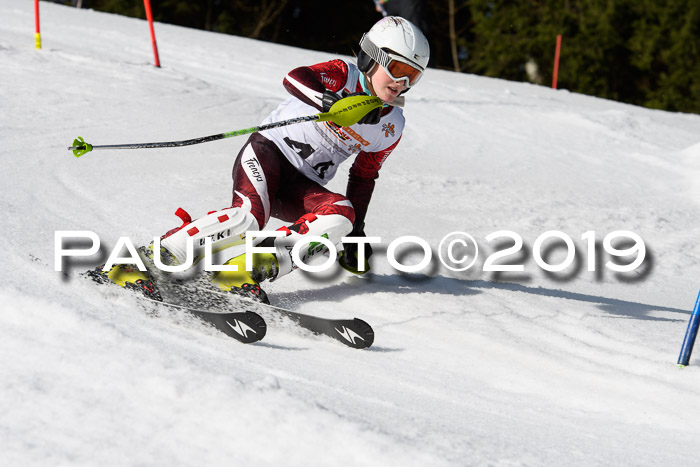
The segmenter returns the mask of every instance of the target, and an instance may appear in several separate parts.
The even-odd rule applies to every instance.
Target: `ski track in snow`
[[[54,272],[54,231],[94,230],[109,249],[121,235],[141,244],[180,223],[172,213],[181,205],[195,217],[230,203],[230,168],[245,137],[171,150],[97,151],[76,160],[66,148],[78,134],[93,144],[178,140],[255,126],[287,96],[280,82],[289,69],[330,59],[335,55],[159,24],[155,25],[163,69],[154,69],[146,22],[41,2],[43,50],[33,50],[33,9],[28,1],[4,0],[0,6],[0,156],[3,167],[0,236],[5,247],[0,290],[0,462],[4,465],[456,465],[688,465],[698,462],[700,370],[696,359],[682,371],[674,365],[698,288],[699,236],[700,116],[650,110],[533,85],[432,70],[407,97],[407,127],[400,146],[384,165],[367,219],[368,233],[385,239],[375,250],[373,275],[355,278],[336,270],[316,277],[298,273],[267,286],[274,303],[314,315],[362,318],[373,325],[377,337],[371,350],[355,351],[324,337],[309,336],[284,323],[271,323],[264,341],[245,346],[176,311],[146,306],[125,291],[97,288],[77,276],[88,264],[75,261],[65,273]],[[435,252],[442,237],[455,230],[477,237],[482,253],[473,269],[459,274],[438,266],[423,274],[401,275],[386,262],[386,245],[403,234],[425,237]],[[637,232],[649,247],[647,272],[619,277],[598,264],[598,272],[586,271],[584,232],[595,230],[597,239],[619,229]],[[549,229],[565,231],[576,243],[580,268],[547,275],[531,259],[534,240]],[[494,248],[483,237],[498,230],[514,230],[525,240],[524,273],[487,273],[480,270]],[[328,187],[344,192],[348,163]],[[408,262],[420,259],[412,249],[403,258]]]

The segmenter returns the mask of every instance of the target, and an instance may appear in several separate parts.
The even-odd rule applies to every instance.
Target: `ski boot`
[[[253,298],[264,303],[269,303],[268,295],[260,288],[260,283],[267,279],[273,281],[293,271],[298,266],[293,263],[290,252],[297,241],[304,241],[305,236],[320,236],[326,238],[333,238],[334,244],[344,235],[352,230],[352,224],[346,217],[339,215],[316,215],[308,213],[304,215],[293,224],[287,227],[282,227],[277,230],[284,232],[284,236],[275,238],[268,238],[262,241],[258,246],[265,247],[274,247],[277,253],[253,253],[253,267],[251,271],[246,271],[246,254],[242,254],[231,259],[223,264],[238,266],[238,271],[234,272],[222,271],[215,273],[211,281],[222,290]],[[327,250],[325,246],[309,242],[307,246],[299,250],[299,255],[302,262],[312,257],[324,254]]]
[[[160,246],[160,264],[167,266],[179,265],[179,262],[175,256],[168,250],[164,247]],[[147,246],[142,246],[138,248],[138,252],[142,259],[147,259],[152,265],[146,267],[155,267],[154,252],[154,243],[152,242]]]
[[[102,265],[93,270],[85,272],[85,275],[100,284],[110,282],[118,285],[126,289],[142,293],[145,297],[153,300],[162,301],[162,297],[149,273],[145,271],[141,271],[133,265],[117,264],[112,267],[109,271],[105,271]]]
[[[239,255],[225,262],[224,265],[229,266],[234,265],[238,267],[238,271],[217,271],[212,278],[212,283],[222,290],[253,299],[266,304],[270,303],[268,296],[260,286],[260,282],[268,279],[273,280],[277,277],[279,270],[279,265],[276,255],[272,253],[253,253],[253,267],[251,271],[246,271],[246,254]]]

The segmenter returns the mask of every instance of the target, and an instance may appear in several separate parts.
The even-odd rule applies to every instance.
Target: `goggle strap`
[[[379,63],[382,67],[386,67],[388,63],[389,57],[385,52],[378,47],[365,35],[362,40],[360,45],[363,50],[372,58]]]

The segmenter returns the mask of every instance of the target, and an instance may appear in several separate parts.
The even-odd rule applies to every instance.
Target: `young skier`
[[[346,96],[360,93],[380,97],[385,107],[372,110],[358,123],[349,127],[340,127],[331,122],[307,122],[254,133],[239,153],[233,168],[233,198],[231,206],[193,221],[182,208],[175,213],[183,220],[183,225],[166,233],[161,239],[161,258],[165,264],[178,264],[185,261],[189,241],[193,243],[195,261],[203,256],[206,237],[212,239],[212,251],[237,252],[225,265],[239,267],[237,272],[216,272],[211,279],[220,289],[249,296],[269,304],[268,297],[259,285],[265,279],[276,280],[297,267],[291,256],[292,246],[305,236],[323,236],[336,246],[344,236],[364,237],[364,221],[378,174],[383,163],[399,142],[405,124],[401,109],[403,94],[418,82],[429,60],[429,47],[426,38],[416,26],[401,17],[386,17],[378,22],[362,37],[356,65],[340,59],[292,70],[283,80],[284,87],[292,96],[271,113],[263,123],[271,122],[328,111],[333,103]],[[240,254],[245,232],[263,230],[271,216],[291,224],[278,230],[280,237],[270,237],[258,242],[258,247],[269,247],[270,252],[253,254],[251,270],[246,270],[246,253]],[[112,281],[123,285],[139,283],[152,288],[147,275],[131,268],[116,267],[105,273]],[[323,186],[334,176],[339,165],[354,156],[345,195],[329,191]],[[350,272],[364,273],[369,264],[357,265],[357,243],[347,243],[339,263]],[[322,248],[302,247],[299,256],[303,263],[309,257],[322,253]],[[367,247],[367,259],[372,249]]]

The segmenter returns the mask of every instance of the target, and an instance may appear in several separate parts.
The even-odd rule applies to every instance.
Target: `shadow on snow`
[[[597,308],[610,314],[633,319],[660,321],[684,321],[686,316],[675,319],[650,316],[650,312],[655,311],[679,313],[685,315],[691,314],[688,310],[653,305],[636,302],[541,287],[531,287],[515,283],[477,280],[464,280],[442,276],[433,277],[421,275],[375,275],[367,277],[353,277],[343,283],[316,289],[274,294],[274,301],[281,306],[296,307],[301,303],[313,301],[339,301],[362,294],[383,293],[405,294],[432,293],[451,295],[456,297],[480,294],[484,289],[497,290],[564,299],[594,304]]]

